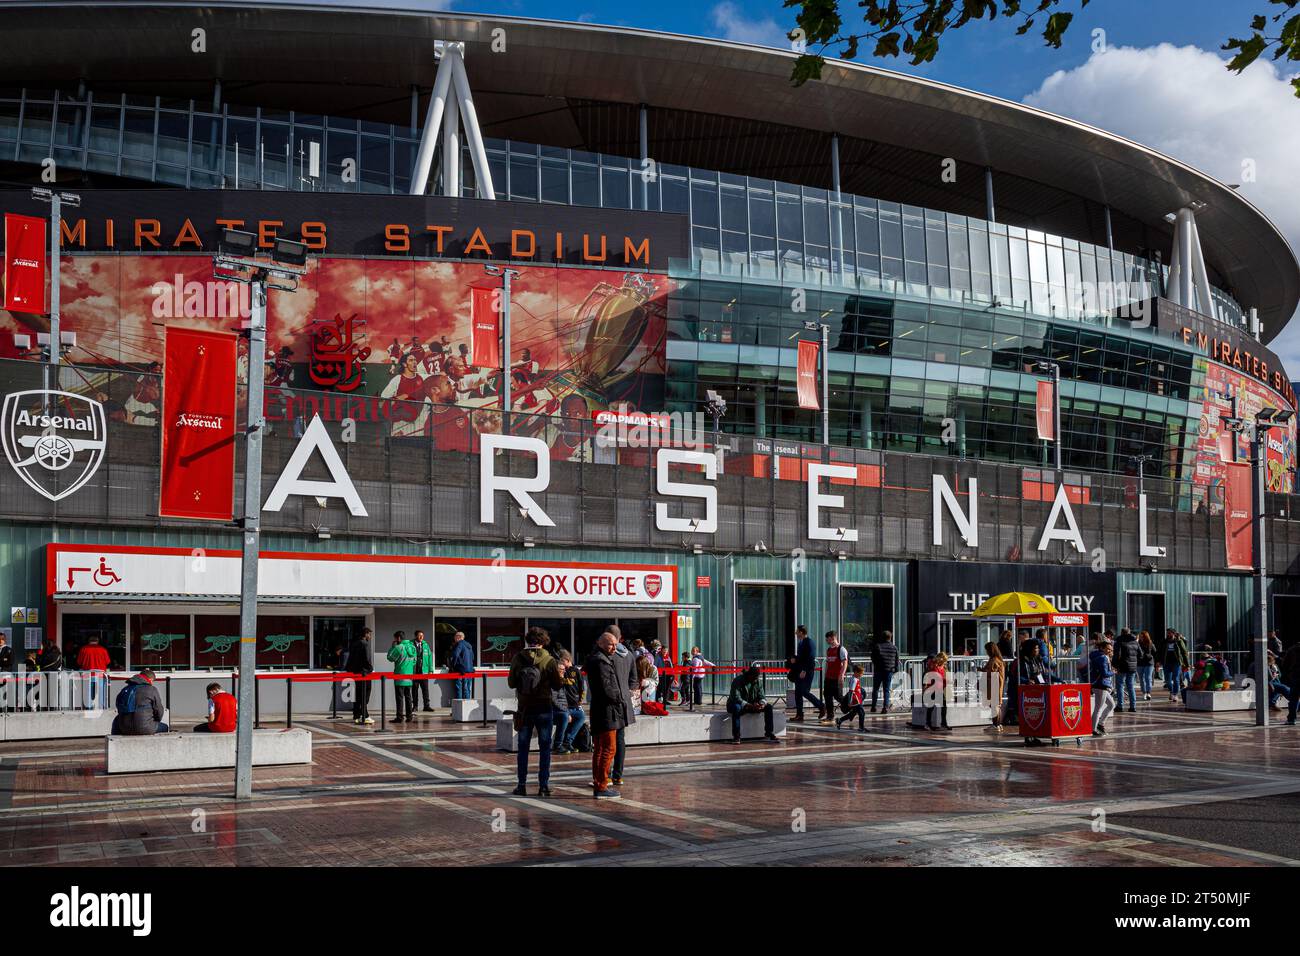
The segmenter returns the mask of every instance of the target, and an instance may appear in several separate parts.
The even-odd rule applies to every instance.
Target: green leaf
[[[900,32],[891,32],[879,38],[874,51],[874,55],[879,57],[888,56],[897,57],[900,51],[899,46]]]
[[[1074,14],[1066,12],[1058,12],[1052,14],[1048,19],[1044,34],[1045,39],[1048,45],[1059,50],[1062,44],[1062,37],[1072,21]]]
[[[797,58],[792,74],[792,86],[799,87],[810,80],[819,80],[825,63],[824,57],[812,54],[803,54]]]

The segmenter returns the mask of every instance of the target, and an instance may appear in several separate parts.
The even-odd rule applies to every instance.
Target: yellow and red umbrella
[[[988,598],[973,613],[973,617],[1012,617],[1025,614],[1041,614],[1056,613],[1057,609],[1043,596],[1027,592],[1007,592]]]

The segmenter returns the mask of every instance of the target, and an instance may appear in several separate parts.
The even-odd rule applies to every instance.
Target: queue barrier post
[[[171,675],[166,675],[165,680],[166,704],[168,710],[171,711],[172,701],[172,697],[171,693],[172,689],[172,679]]]
[[[488,679],[485,675],[481,681],[481,691],[482,695],[481,704],[482,717],[481,722],[481,726],[485,728],[488,722],[488,694],[487,689],[488,683]]]
[[[381,693],[381,718],[380,727],[381,731],[386,729],[386,682],[381,674],[379,678]]]
[[[335,672],[335,679],[331,681],[330,686],[331,708],[331,713],[330,720],[338,720],[337,707],[338,698],[337,687],[337,671]]]
[[[287,729],[292,729],[293,725],[293,681],[292,677],[286,677],[287,715]]]

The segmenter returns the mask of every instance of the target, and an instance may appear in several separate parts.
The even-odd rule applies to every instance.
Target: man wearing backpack
[[[835,719],[836,706],[843,703],[844,694],[843,686],[849,663],[849,655],[846,648],[839,641],[837,631],[831,630],[826,633],[827,648],[824,667],[824,693],[825,712],[822,722],[829,722]]]
[[[144,668],[128,681],[116,699],[117,716],[114,718],[110,733],[114,735],[150,735],[168,732],[168,725],[162,721],[165,713],[161,698],[153,683],[155,676],[151,669]]]
[[[566,684],[557,662],[544,648],[549,636],[543,628],[533,626],[525,634],[525,647],[512,660],[507,680],[508,686],[516,691],[517,701],[514,725],[517,732],[517,786],[511,793],[525,797],[529,754],[533,732],[537,733],[539,747],[538,796],[550,797],[549,779],[554,721],[553,692],[562,688]]]

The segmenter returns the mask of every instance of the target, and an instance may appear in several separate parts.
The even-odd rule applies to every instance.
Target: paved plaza
[[[873,716],[865,733],[812,723],[792,724],[782,743],[663,745],[630,749],[621,801],[592,800],[588,754],[555,757],[551,799],[513,797],[514,755],[496,751],[491,728],[454,724],[444,715],[422,715],[409,730],[360,728],[343,719],[294,721],[314,732],[312,765],[255,769],[255,799],[243,805],[232,801],[232,770],[106,776],[102,740],[0,743],[0,866],[457,865],[847,865],[1268,866],[1300,863],[1300,730],[1282,725],[1258,730],[1249,713],[1192,714],[1160,700],[1111,718],[1108,737],[1026,749],[1018,737],[968,729],[942,735],[908,729],[905,715]]]

